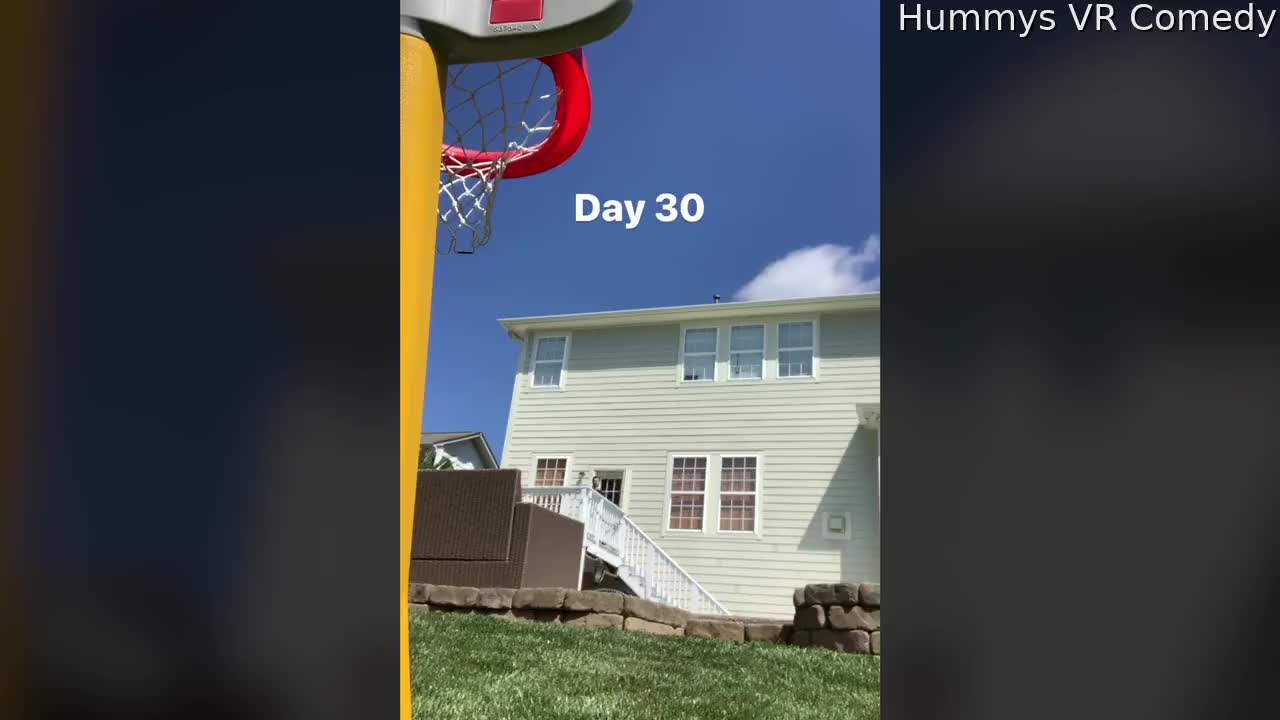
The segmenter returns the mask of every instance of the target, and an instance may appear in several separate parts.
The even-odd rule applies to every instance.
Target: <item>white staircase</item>
[[[527,486],[522,488],[523,500],[578,520],[585,525],[585,548],[588,553],[616,568],[618,575],[638,596],[701,614],[728,614],[727,610],[673,559],[666,553],[617,506],[590,487]]]

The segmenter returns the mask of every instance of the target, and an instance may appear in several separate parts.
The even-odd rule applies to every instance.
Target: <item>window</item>
[[[718,340],[718,328],[685,329],[683,345],[683,381],[714,381],[716,377],[716,363]]]
[[[568,458],[563,457],[556,457],[552,458],[537,458],[535,463],[534,487],[557,487],[564,486],[567,473]],[[561,496],[557,494],[534,494],[530,500],[535,504],[555,512],[560,512],[561,506]]]
[[[567,468],[567,458],[540,458],[536,461],[535,486],[564,486]]]
[[[730,336],[730,379],[762,379],[765,338],[765,330],[764,325],[732,326]]]
[[[779,323],[778,328],[778,377],[812,377],[814,361],[814,323],[810,321]]]
[[[674,530],[701,530],[703,526],[704,506],[707,465],[707,457],[675,457],[672,461],[670,512],[668,528]]]
[[[568,341],[566,336],[538,338],[536,346],[533,367],[533,387],[559,387],[562,383],[562,376]]]
[[[719,531],[742,532],[754,532],[756,528],[757,457],[734,457],[726,456],[721,458]]]

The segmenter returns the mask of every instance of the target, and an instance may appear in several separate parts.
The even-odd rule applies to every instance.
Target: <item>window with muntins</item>
[[[683,380],[691,382],[700,381],[714,381],[716,377],[716,363],[718,339],[718,330],[714,328],[686,329],[683,341]]]
[[[813,377],[814,343],[814,323],[810,321],[778,323],[778,378],[794,377]]]
[[[740,379],[762,379],[765,339],[765,329],[763,325],[732,326],[730,334],[729,378],[733,380]]]
[[[541,458],[537,459],[534,486],[564,486],[567,467],[567,458]]]
[[[537,458],[535,466],[534,486],[545,487],[558,487],[564,485],[567,472],[568,457],[550,457],[548,458]],[[554,512],[561,512],[561,497],[556,494],[535,494],[532,498],[533,503]]]
[[[729,532],[754,532],[756,528],[755,522],[757,497],[757,458],[749,456],[745,457],[735,457],[725,456],[721,458],[719,530]]]
[[[533,386],[538,387],[557,387],[561,385],[568,337],[562,336],[556,337],[546,337],[538,339],[535,351],[533,367]]]
[[[702,530],[703,524],[707,468],[707,459],[703,457],[674,457],[672,463],[669,529],[676,530]]]

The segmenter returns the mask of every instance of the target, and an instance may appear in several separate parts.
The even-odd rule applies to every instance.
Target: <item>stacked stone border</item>
[[[794,590],[793,601],[795,608],[791,644],[821,647],[841,652],[880,655],[880,585],[870,583],[836,583],[832,584],[813,584]]]
[[[410,584],[408,602],[420,609],[490,615],[503,620],[562,624],[590,628],[632,631],[659,635],[704,638],[738,643],[761,642],[821,647],[849,652],[859,652],[834,643],[822,641],[807,630],[797,636],[791,623],[772,619],[737,616],[709,616],[692,614],[684,610],[620,593],[570,590],[556,588],[492,589],[420,584]],[[875,647],[878,648],[878,612]],[[802,598],[802,588],[795,597]],[[860,652],[870,652],[870,646]]]

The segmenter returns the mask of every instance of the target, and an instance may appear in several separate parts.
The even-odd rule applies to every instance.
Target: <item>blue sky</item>
[[[473,254],[437,257],[423,428],[432,431],[482,430],[500,456],[519,347],[496,322],[497,318],[706,303],[718,292],[724,300],[770,297],[816,288],[823,294],[879,287],[879,4],[827,1],[782,4],[756,1],[728,3],[639,0],[631,17],[614,35],[586,48],[594,102],[591,128],[580,151],[561,167],[542,175],[507,181],[501,187],[490,243]],[[591,192],[603,199],[647,200],[645,220],[634,230],[600,222],[575,223],[574,194]],[[701,194],[706,212],[697,224],[653,220],[654,198],[663,192]]]

